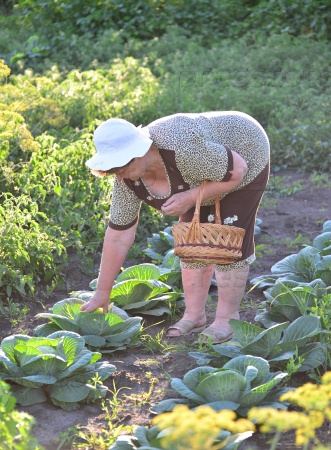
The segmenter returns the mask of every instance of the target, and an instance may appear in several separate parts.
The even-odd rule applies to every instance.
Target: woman
[[[226,341],[233,335],[228,320],[232,318],[239,319],[239,308],[245,289],[250,264],[255,260],[254,249],[254,229],[257,210],[269,177],[269,143],[266,133],[257,121],[244,113],[231,111],[193,114],[176,114],[154,121],[145,128],[137,127],[122,119],[111,119],[101,124],[95,131],[94,140],[97,152],[86,164],[93,174],[100,176],[115,174],[115,178],[109,224],[105,237],[96,293],[81,309],[89,312],[101,307],[108,312],[109,299],[114,281],[134,240],[142,201],[170,216],[179,216],[180,221],[191,222],[200,184],[204,179],[208,180],[204,192],[201,210],[201,222],[206,222],[213,217],[215,196],[221,198],[221,218],[235,221],[234,225],[246,229],[240,261],[228,265],[182,264],[182,277],[185,301],[185,311],[182,319],[167,330],[167,336],[172,337],[198,332],[215,343]],[[218,303],[214,320],[207,328],[205,307],[209,289],[214,270],[218,288]]]

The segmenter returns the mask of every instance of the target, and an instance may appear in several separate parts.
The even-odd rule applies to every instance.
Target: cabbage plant
[[[153,264],[148,264],[144,264],[136,265],[128,268],[119,274],[115,281],[110,297],[110,301],[127,312],[129,315],[142,314],[158,316],[170,313],[170,304],[174,305],[175,308],[182,307],[182,292],[171,290],[171,286],[166,283],[167,279],[175,273],[171,270],[162,270],[157,266]],[[93,292],[89,291],[76,291],[71,294],[72,297],[84,298],[86,300],[92,297]],[[97,278],[90,283],[90,287],[95,291],[97,284]]]
[[[174,238],[172,234],[172,227],[168,225],[163,231],[159,231],[159,233],[153,233],[151,238],[147,238],[148,247],[143,250],[148,257],[153,261],[155,261],[159,264],[161,264],[164,258],[168,251],[174,248]]]
[[[260,225],[262,224],[262,219],[258,218],[256,218],[254,230],[254,235],[257,235],[261,233],[261,229]]]
[[[141,426],[135,427],[134,436],[120,436],[116,441],[108,450],[134,450],[138,449],[145,450],[170,450],[179,450],[184,447],[176,445],[176,438],[174,438],[170,448],[169,445],[169,437],[172,433],[176,434],[176,428],[160,430],[156,425],[148,429],[148,428]],[[214,441],[213,446],[209,449],[216,448],[214,449],[220,448],[223,450],[236,450],[242,441],[252,436],[253,433],[249,431],[233,434],[228,431],[222,430]],[[162,445],[162,439],[166,434],[168,437],[168,445]],[[190,432],[195,432],[191,428]]]
[[[299,317],[310,314],[314,306],[319,306],[327,291],[327,286],[322,280],[318,279],[308,283],[304,283],[291,280],[277,280],[274,285],[263,292],[267,300],[260,304],[265,308],[260,310],[255,317],[255,321],[260,322],[267,328],[276,324],[288,321],[292,322]]]
[[[331,220],[326,221],[323,225],[323,230],[322,228],[323,233],[326,232],[331,232]]]
[[[250,408],[254,406],[271,407],[284,410],[288,405],[279,401],[279,397],[290,389],[288,388],[275,387],[289,374],[282,372],[271,373],[268,361],[259,357],[242,355],[234,358],[226,363],[222,368],[218,369],[208,366],[202,366],[191,370],[184,375],[183,380],[176,378],[171,379],[171,387],[184,398],[165,399],[151,408],[153,413],[161,413],[172,410],[177,404],[184,404],[192,408],[202,405],[207,405],[218,411],[225,409],[234,410],[241,416],[245,416]]]
[[[180,264],[180,260],[178,256],[174,252],[173,248],[166,253],[160,266],[159,265],[160,274],[161,272],[160,280],[166,283],[175,289],[182,290],[182,280]]]
[[[50,334],[57,331],[64,330],[75,332],[82,336],[89,348],[100,350],[104,353],[109,353],[118,350],[123,350],[129,345],[135,345],[141,328],[141,317],[129,317],[127,313],[119,308],[112,306],[109,312],[105,314],[101,311],[89,312],[80,311],[80,307],[86,302],[82,299],[74,298],[68,298],[54,304],[49,313],[40,313],[35,316],[38,318],[50,319],[48,323],[37,326],[34,330],[34,335],[46,337]]]
[[[330,221],[326,221],[323,227],[323,233],[317,236],[314,240],[312,246],[306,246],[298,253],[290,255],[279,261],[271,267],[271,274],[260,276],[252,279],[250,283],[258,287],[263,288],[274,285],[276,279],[285,280],[292,280],[305,283],[308,283],[316,279],[321,279],[328,287],[331,283],[331,228]]]
[[[97,352],[92,352],[86,348],[84,339],[76,333],[60,331],[52,334],[47,337],[32,337],[25,335],[14,335],[4,338],[1,344],[0,355],[0,379],[9,383],[13,394],[21,405],[25,406],[46,401],[48,397],[56,405],[68,411],[77,409],[81,402],[92,402],[106,395],[107,388],[101,383],[117,370],[115,366],[106,362],[98,362],[102,355]]]
[[[290,323],[288,322],[275,325],[267,329],[263,329],[250,323],[234,319],[229,321],[233,330],[235,339],[230,344],[216,345],[213,346],[213,353],[203,352],[195,352],[189,353],[200,363],[207,364],[214,360],[218,361],[220,355],[224,357],[231,358],[237,357],[241,355],[252,355],[263,358],[269,362],[271,366],[278,366],[282,363],[286,363],[289,359],[296,356],[300,362],[299,372],[308,371],[326,363],[327,349],[327,345],[320,342],[312,342],[316,337],[326,332],[321,329],[320,317],[308,316],[303,316]],[[215,353],[219,355],[215,359]]]

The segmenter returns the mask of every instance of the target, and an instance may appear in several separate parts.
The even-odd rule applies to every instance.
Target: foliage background
[[[59,280],[58,276],[68,260],[68,252],[79,252],[84,270],[100,247],[106,226],[113,180],[96,179],[86,171],[84,163],[94,152],[92,137],[93,131],[100,122],[110,117],[122,117],[136,124],[147,124],[158,117],[179,112],[215,110],[240,110],[252,115],[265,127],[270,139],[273,168],[295,168],[301,171],[327,171],[331,161],[330,151],[331,129],[329,118],[331,90],[330,55],[331,5],[328,0],[220,0],[216,1],[140,0],[5,0],[0,9],[1,40],[0,45],[0,150],[0,301],[7,303],[17,295],[36,298],[38,282],[48,282],[51,289]],[[141,249],[146,246],[146,237],[169,224],[156,213],[144,207],[142,211],[137,242]]]

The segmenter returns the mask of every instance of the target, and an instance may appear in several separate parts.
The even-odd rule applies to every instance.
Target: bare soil
[[[251,267],[249,280],[257,276],[269,273],[272,265],[286,256],[299,251],[303,244],[311,242],[322,230],[323,223],[331,218],[331,191],[327,187],[317,188],[311,181],[308,174],[301,174],[291,171],[283,171],[275,175],[285,177],[280,185],[271,179],[269,186],[274,189],[265,195],[258,216],[262,220],[261,233],[255,238],[259,257]],[[196,366],[195,360],[188,355],[188,351],[197,350],[197,334],[177,339],[161,338],[162,347],[150,350],[145,345],[103,357],[116,366],[117,370],[113,376],[105,382],[111,391],[117,390],[119,403],[116,418],[113,422],[114,426],[120,425],[150,425],[153,416],[150,412],[150,405],[166,398],[174,397],[174,393],[169,386],[169,376],[182,378],[185,373]],[[59,435],[70,427],[80,426],[89,433],[97,433],[107,427],[106,415],[100,404],[84,405],[78,411],[68,412],[54,406],[49,402],[21,408],[35,417],[36,423],[34,434],[47,450],[70,449],[70,445],[60,446]],[[48,296],[44,293],[42,303],[29,304],[30,311],[19,325],[12,327],[8,321],[0,319],[1,338],[24,330],[32,335],[33,328],[41,322],[33,316],[67,296],[69,291],[81,289],[89,289],[88,285],[93,277],[83,271],[77,258],[73,254],[71,260],[64,274],[65,284]],[[240,313],[241,319],[253,323],[257,308],[263,299],[263,293],[259,290],[249,291],[251,287],[248,283],[246,296],[243,300]],[[144,325],[150,327],[144,332],[157,337],[172,323],[167,316],[153,318],[144,316]],[[241,445],[239,449],[268,449],[270,445],[266,436],[257,434]],[[281,446],[285,449],[295,448],[293,435],[288,433],[282,436]],[[212,319],[217,300],[215,288],[210,289],[212,300],[208,305],[208,318]],[[305,374],[292,379],[290,385],[300,385],[310,380]],[[329,427],[325,426],[320,434],[324,443],[331,442]],[[290,196],[279,196],[279,190],[285,188],[301,188]],[[95,263],[96,270],[99,264],[98,257]],[[111,399],[113,394],[109,393],[106,398]],[[128,260],[126,266],[133,265]],[[87,446],[83,448],[99,448]]]

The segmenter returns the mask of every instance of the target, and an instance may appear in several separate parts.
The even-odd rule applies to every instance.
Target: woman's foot
[[[229,330],[225,330],[224,327],[221,331],[220,329],[209,326],[203,330],[200,335],[203,341],[207,342],[211,342],[210,341],[214,344],[216,344],[228,341],[232,338],[233,334],[233,332],[231,328]]]
[[[214,344],[218,343],[225,342],[231,339],[233,335],[233,330],[229,323],[229,319],[235,319],[240,320],[239,312],[233,314],[233,317],[227,318],[216,318],[214,322],[201,333],[203,340],[209,341],[211,340]]]
[[[177,337],[203,331],[206,327],[206,319],[205,317],[201,319],[195,320],[190,320],[184,316],[181,320],[168,328],[166,332],[166,337]]]

